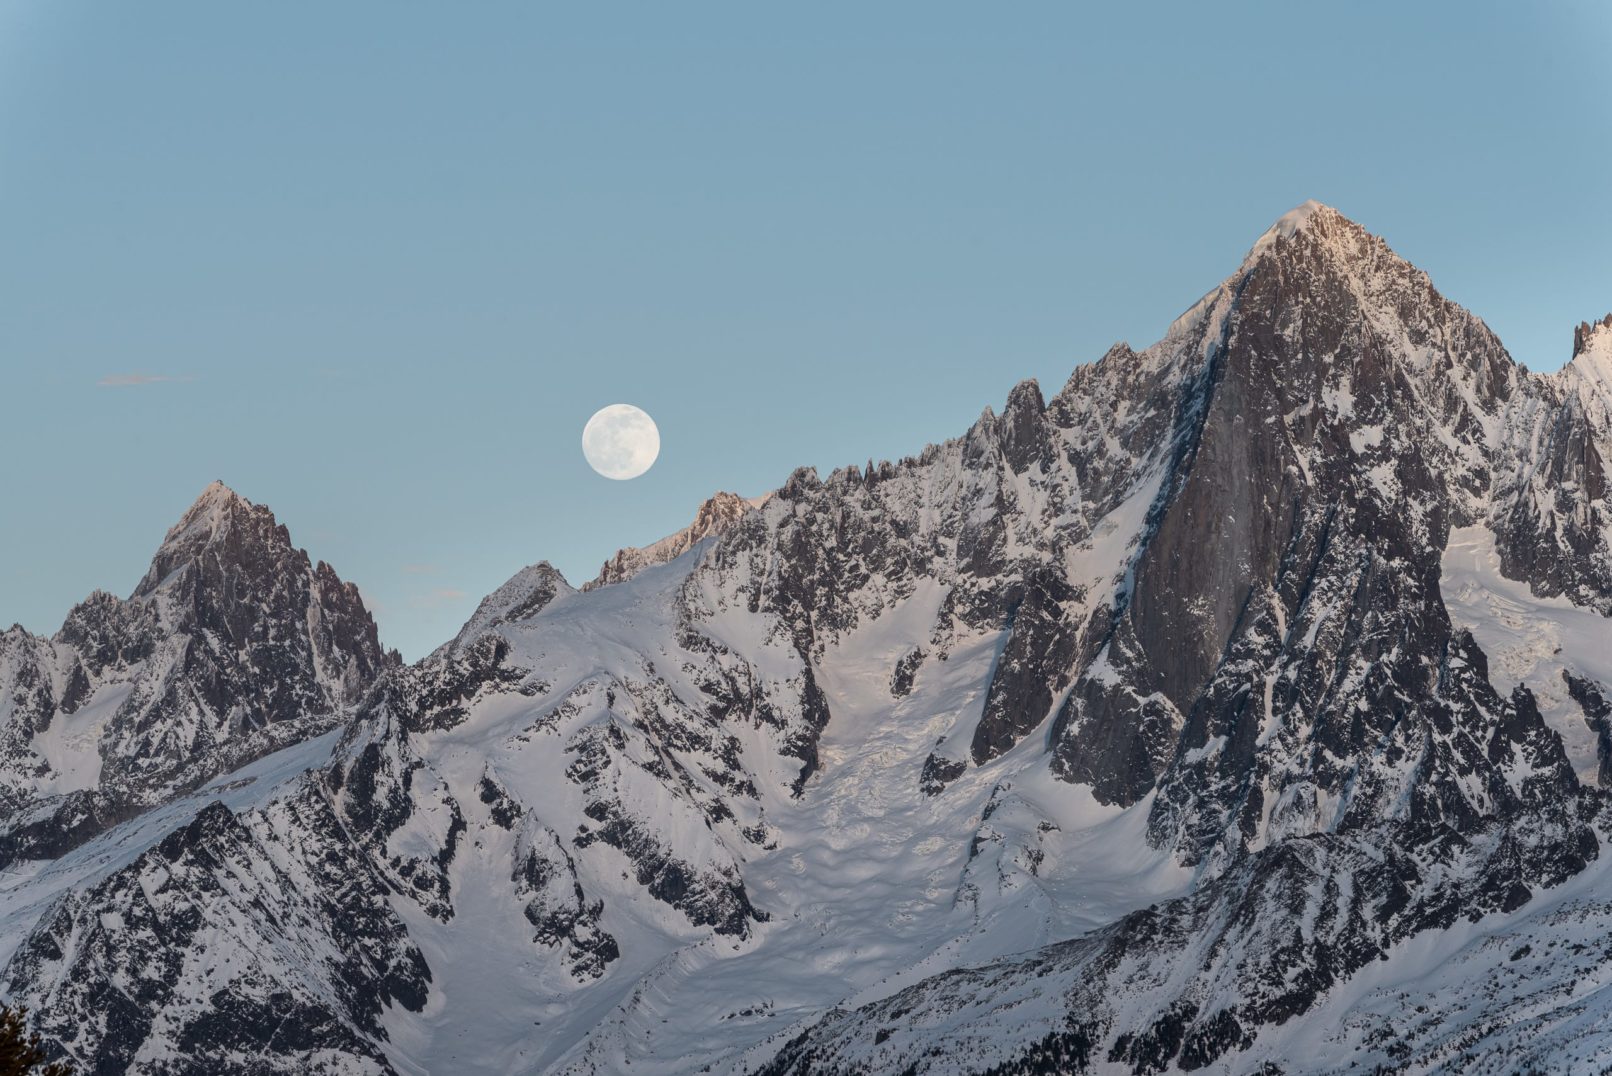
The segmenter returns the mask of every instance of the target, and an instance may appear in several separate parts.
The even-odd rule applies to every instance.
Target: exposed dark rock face
[[[1587,679],[1564,669],[1563,676],[1571,697],[1581,708],[1586,722],[1596,735],[1598,764],[1597,781],[1601,787],[1612,787],[1612,702],[1601,687]]]
[[[388,708],[393,700],[384,683],[377,693],[367,719],[352,726],[323,778],[348,837],[368,854],[376,870],[396,892],[407,895],[430,917],[445,922],[453,917],[451,871],[466,825],[461,807],[452,790],[419,755],[407,727],[408,711],[399,714]]]
[[[989,719],[973,750],[981,760],[997,757],[1042,722],[1057,690],[1090,661],[1108,611],[1102,603],[1128,566],[1127,533],[1113,518],[1123,503],[1144,497],[1169,449],[1168,436],[1184,403],[1175,385],[1176,367],[1145,365],[1121,345],[1095,366],[1079,369],[1064,390],[1046,406],[1034,381],[1015,387],[1002,417],[987,410],[964,437],[899,462],[838,469],[825,482],[809,469],[799,471],[758,510],[737,521],[696,569],[686,587],[696,618],[734,608],[769,617],[788,635],[807,672],[826,646],[913,597],[921,585],[939,584],[947,590],[922,660],[945,661],[958,636],[1007,626],[1029,596],[1024,625],[1000,666]],[[805,722],[794,736],[797,756],[809,760],[822,725]],[[1056,566],[1083,554],[1093,555],[1075,579]]]
[[[1612,587],[1612,559],[1607,558],[1605,533],[1612,522],[1606,511],[1608,487],[1607,466],[1597,445],[1583,402],[1570,394],[1543,420],[1543,447],[1518,497],[1500,521],[1497,534],[1503,569],[1508,576],[1529,581],[1537,593],[1548,596],[1568,594],[1577,602],[1612,611],[1604,596]]]
[[[948,759],[931,753],[925,760],[920,776],[920,789],[926,796],[934,796],[942,792],[949,783],[962,775],[966,770],[967,764],[961,761]]]
[[[1141,696],[1103,668],[1098,675],[1082,674],[1059,715],[1053,734],[1056,744],[1052,764],[1058,775],[1073,783],[1089,785],[1102,803],[1129,804],[1139,801],[1153,786],[1170,759],[1183,721],[1174,706],[1160,692]],[[1116,636],[1107,654],[1122,658],[1130,652],[1125,636]]]
[[[327,730],[398,657],[381,649],[374,623],[355,588],[293,546],[287,531],[271,514],[215,482],[168,534],[145,576],[127,601],[99,592],[72,610],[54,639],[39,639],[15,629],[0,638],[0,689],[12,696],[11,721],[0,730],[0,861],[57,856],[115,823],[271,752]]]
[[[1193,709],[1213,704],[1215,676],[1281,646],[1294,620],[1327,612],[1314,589],[1378,563],[1375,575],[1396,588],[1402,576],[1417,581],[1422,603],[1437,603],[1437,565],[1451,517],[1465,518],[1491,478],[1487,466],[1463,467],[1462,451],[1479,454],[1483,407],[1497,415],[1512,393],[1515,376],[1503,351],[1477,320],[1436,295],[1416,272],[1351,223],[1322,209],[1291,235],[1280,235],[1225,288],[1191,344],[1205,355],[1201,370],[1182,386],[1186,398],[1165,488],[1134,570],[1135,582],[1111,631],[1102,675],[1079,684],[1059,722],[1072,741],[1057,757],[1064,770],[1126,803],[1141,797],[1167,763],[1169,710],[1185,715],[1182,750],[1202,748],[1208,738],[1194,727]],[[1385,305],[1410,347],[1449,346],[1445,357],[1417,370],[1384,347],[1379,321]],[[1125,779],[1107,782],[1079,758],[1128,737],[1137,745],[1110,766]],[[1471,406],[1461,389],[1476,383],[1489,389]],[[1439,650],[1437,631],[1418,640],[1418,650]],[[1451,430],[1448,440],[1417,435],[1433,425]],[[1262,694],[1239,696],[1256,712]],[[1405,595],[1384,592],[1381,600],[1397,604]]]
[[[893,698],[901,698],[910,694],[918,670],[921,666],[926,654],[921,646],[913,646],[897,661],[891,675],[890,692]]]
[[[1029,379],[1016,386],[1009,394],[998,427],[1003,460],[1015,474],[1027,474],[1034,466],[1043,468],[1052,461],[1046,456],[1050,441],[1046,427],[1045,405],[1038,383]]]
[[[578,878],[575,863],[559,836],[546,828],[527,831],[518,847],[516,872],[513,877],[517,893],[524,901],[523,914],[535,929],[533,940],[547,947],[565,949],[568,970],[579,979],[601,978],[609,964],[621,955],[616,939],[599,926],[603,901],[588,902]]]
[[[168,1041],[181,1052],[167,1072],[193,1074],[231,1072],[294,1073],[332,1071],[394,1072],[376,1045],[383,1008],[393,1004],[417,1011],[424,1004],[431,974],[362,858],[352,855],[326,805],[312,791],[241,819],[220,804],[209,807],[127,866],[59,903],[27,940],[6,969],[6,991],[40,1013],[40,1028],[93,1073],[119,1073],[135,1067],[147,1041]]]
[[[583,811],[586,817],[573,843],[583,849],[598,841],[620,850],[633,865],[636,879],[652,897],[682,911],[696,926],[710,926],[719,934],[746,936],[752,923],[766,917],[753,907],[737,870],[707,870],[682,858],[676,849],[665,844],[621,799],[620,766],[630,762],[626,734],[616,725],[586,729],[572,742],[576,757],[566,775],[583,789],[587,797]],[[699,799],[698,786],[669,753],[656,759],[664,768],[657,776],[677,786],[693,801]]]
[[[1496,544],[1506,576],[1528,582],[1537,595],[1562,596],[1611,616],[1612,560],[1605,538],[1612,521],[1608,513],[1608,444],[1612,434],[1612,317],[1581,325],[1575,330],[1573,360],[1557,375],[1531,378],[1529,400],[1508,417],[1509,449],[1506,462],[1512,469],[1495,514]]]
[[[160,733],[164,720],[205,707],[216,715],[232,714],[235,726],[245,728],[293,720],[355,702],[382,670],[397,662],[380,649],[374,624],[352,583],[343,583],[324,561],[313,565],[267,508],[251,504],[215,482],[170,533],[129,601],[155,605],[161,624],[190,637],[175,680],[137,725],[142,766],[162,755]]]
[[[1078,646],[1079,627],[1068,611],[1084,597],[1053,572],[1038,568],[1027,573],[1021,592],[1008,613],[1008,641],[994,671],[981,720],[976,728],[971,751],[975,763],[985,763],[1011,748],[1049,715],[1056,694],[1061,691],[1074,665]]]
[[[477,700],[506,691],[532,696],[539,693],[540,685],[526,682],[530,671],[508,665],[510,650],[508,642],[488,633],[468,644],[452,649],[437,663],[403,669],[380,685],[380,692],[400,716],[400,722],[410,731],[447,730],[463,722]]]

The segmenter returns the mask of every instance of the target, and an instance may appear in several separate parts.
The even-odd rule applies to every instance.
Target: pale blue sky
[[[1274,217],[1314,196],[1380,233],[1494,327],[1521,361],[1552,369],[1567,359],[1573,323],[1612,311],[1612,17],[1597,3],[999,4],[127,3],[0,0],[0,356],[6,465],[0,472],[0,621],[48,632],[93,587],[128,593],[165,530],[212,478],[274,508],[298,542],[364,588],[388,641],[413,658],[452,633],[482,595],[524,564],[547,557],[579,583],[618,545],[645,543],[687,522],[699,500],[720,487],[751,495],[779,485],[791,469],[897,457],[959,432],[1024,376],[1053,389],[1119,338],[1142,346],[1222,276]],[[585,467],[580,428],[599,405],[639,404],[660,423],[664,452],[644,478],[613,483]],[[128,374],[169,380],[102,386]]]

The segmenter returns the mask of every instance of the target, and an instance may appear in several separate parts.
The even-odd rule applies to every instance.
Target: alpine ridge
[[[1488,330],[1376,237],[1328,206],[1308,201],[1260,236],[1236,270],[1141,351],[1119,343],[1049,396],[1026,380],[961,436],[905,459],[794,474],[764,499],[717,494],[678,535],[615,555],[580,591],[539,562],[493,592],[452,640],[410,667],[383,652],[355,590],[293,548],[268,511],[212,486],[170,534],[130,600],[93,596],[53,639],[0,636],[7,864],[0,888],[0,982],[63,1055],[92,1073],[605,1074],[1580,1072],[1612,1067],[1612,885],[1606,856],[1612,764],[1612,319],[1582,325],[1560,373],[1528,373]]]
[[[732,493],[720,491],[700,506],[695,519],[689,526],[645,548],[622,548],[604,564],[598,576],[583,586],[584,590],[623,581],[644,568],[672,560],[686,552],[703,539],[722,533],[755,505]]]

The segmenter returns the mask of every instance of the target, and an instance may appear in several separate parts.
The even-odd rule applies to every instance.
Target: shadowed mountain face
[[[375,625],[353,585],[342,582],[326,563],[312,564],[270,513],[216,483],[207,489],[167,536],[130,599],[98,593],[73,609],[54,638],[38,638],[15,628],[0,638],[0,690],[9,703],[0,740],[0,794],[6,808],[0,845],[5,861],[62,853],[113,823],[282,747],[325,731],[397,658],[381,650]]]
[[[32,842],[14,855],[53,861],[5,892],[5,991],[32,1006],[61,1050],[98,1072],[818,1072],[1338,1071],[1353,1065],[1564,1070],[1612,1061],[1612,1011],[1592,959],[1533,960],[1534,948],[1588,953],[1612,923],[1612,889],[1602,855],[1612,651],[1612,555],[1604,461],[1612,445],[1612,321],[1582,326],[1561,374],[1527,374],[1483,325],[1351,220],[1310,202],[1262,235],[1237,271],[1141,352],[1119,344],[1048,399],[1029,381],[959,438],[898,462],[796,474],[764,500],[717,495],[679,535],[617,556],[580,592],[542,562],[490,594],[457,637],[414,667],[391,667],[355,594],[293,550],[266,511],[212,489],[175,530],[131,600],[93,598],[55,641],[5,636],[12,750]],[[84,775],[48,730],[94,712],[104,769],[143,791],[117,809],[142,814],[70,852],[92,832],[34,807]],[[1483,982],[1482,995],[1456,1006],[1445,982]]]

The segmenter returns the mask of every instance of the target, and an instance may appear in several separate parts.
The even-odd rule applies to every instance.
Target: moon
[[[648,414],[636,406],[618,403],[601,408],[587,421],[582,436],[582,448],[588,463],[599,475],[616,480],[630,480],[647,472],[657,459],[660,448],[659,428]]]

